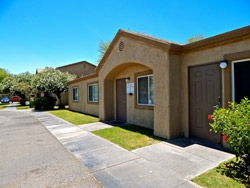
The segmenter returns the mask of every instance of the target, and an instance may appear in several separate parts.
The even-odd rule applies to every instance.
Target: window
[[[73,89],[73,101],[78,101],[78,88],[76,87],[74,88]]]
[[[246,97],[250,98],[250,85],[245,83],[250,79],[250,73],[249,75],[250,69],[250,59],[243,59],[245,60],[233,61],[232,68],[232,97],[234,101],[239,103],[244,97]]]
[[[137,104],[140,105],[149,105],[153,106],[154,102],[154,97],[153,80],[153,75],[149,75],[145,76],[137,77]]]
[[[90,84],[92,85],[88,85],[88,101],[91,102],[98,102],[98,84]]]

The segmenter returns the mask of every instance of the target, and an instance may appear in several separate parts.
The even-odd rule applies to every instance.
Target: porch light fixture
[[[130,81],[130,77],[126,77],[125,81],[126,79],[126,82],[128,82]]]
[[[220,63],[220,67],[221,69],[225,69],[227,66],[227,61],[221,61]]]

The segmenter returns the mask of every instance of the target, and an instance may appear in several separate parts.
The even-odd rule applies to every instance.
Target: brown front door
[[[196,138],[204,140],[213,143],[220,144],[220,135],[214,133],[210,131],[210,127],[209,123],[212,122],[207,118],[210,113],[212,115],[214,109],[213,107],[220,101],[221,91],[221,72],[219,64],[212,64],[208,65],[193,67],[189,68],[189,116],[190,124],[189,128],[190,136]]]
[[[116,82],[116,120],[124,122],[128,121],[127,120],[127,108],[126,91],[126,82],[125,78],[123,79],[117,79]]]

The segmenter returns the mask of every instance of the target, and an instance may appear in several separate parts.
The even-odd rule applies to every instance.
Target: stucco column
[[[167,59],[167,62],[163,64],[158,65],[154,70],[153,75],[154,73],[154,97],[155,101],[154,108],[154,135],[169,139],[170,137],[170,106],[169,99],[170,101],[169,84],[169,64]],[[166,66],[164,67],[161,66]]]
[[[100,75],[99,78],[99,118],[102,122],[103,121],[105,120],[104,107],[104,81],[102,77]]]

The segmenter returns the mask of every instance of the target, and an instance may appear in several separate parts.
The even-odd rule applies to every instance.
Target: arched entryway
[[[133,112],[135,111],[136,97],[136,74],[143,72],[152,70],[148,67],[139,63],[134,63],[128,62],[119,65],[111,70],[106,76],[104,80],[104,117],[106,121],[117,120],[117,121],[134,123],[134,116]],[[128,86],[133,92],[128,92]],[[126,80],[127,77],[127,82]]]

